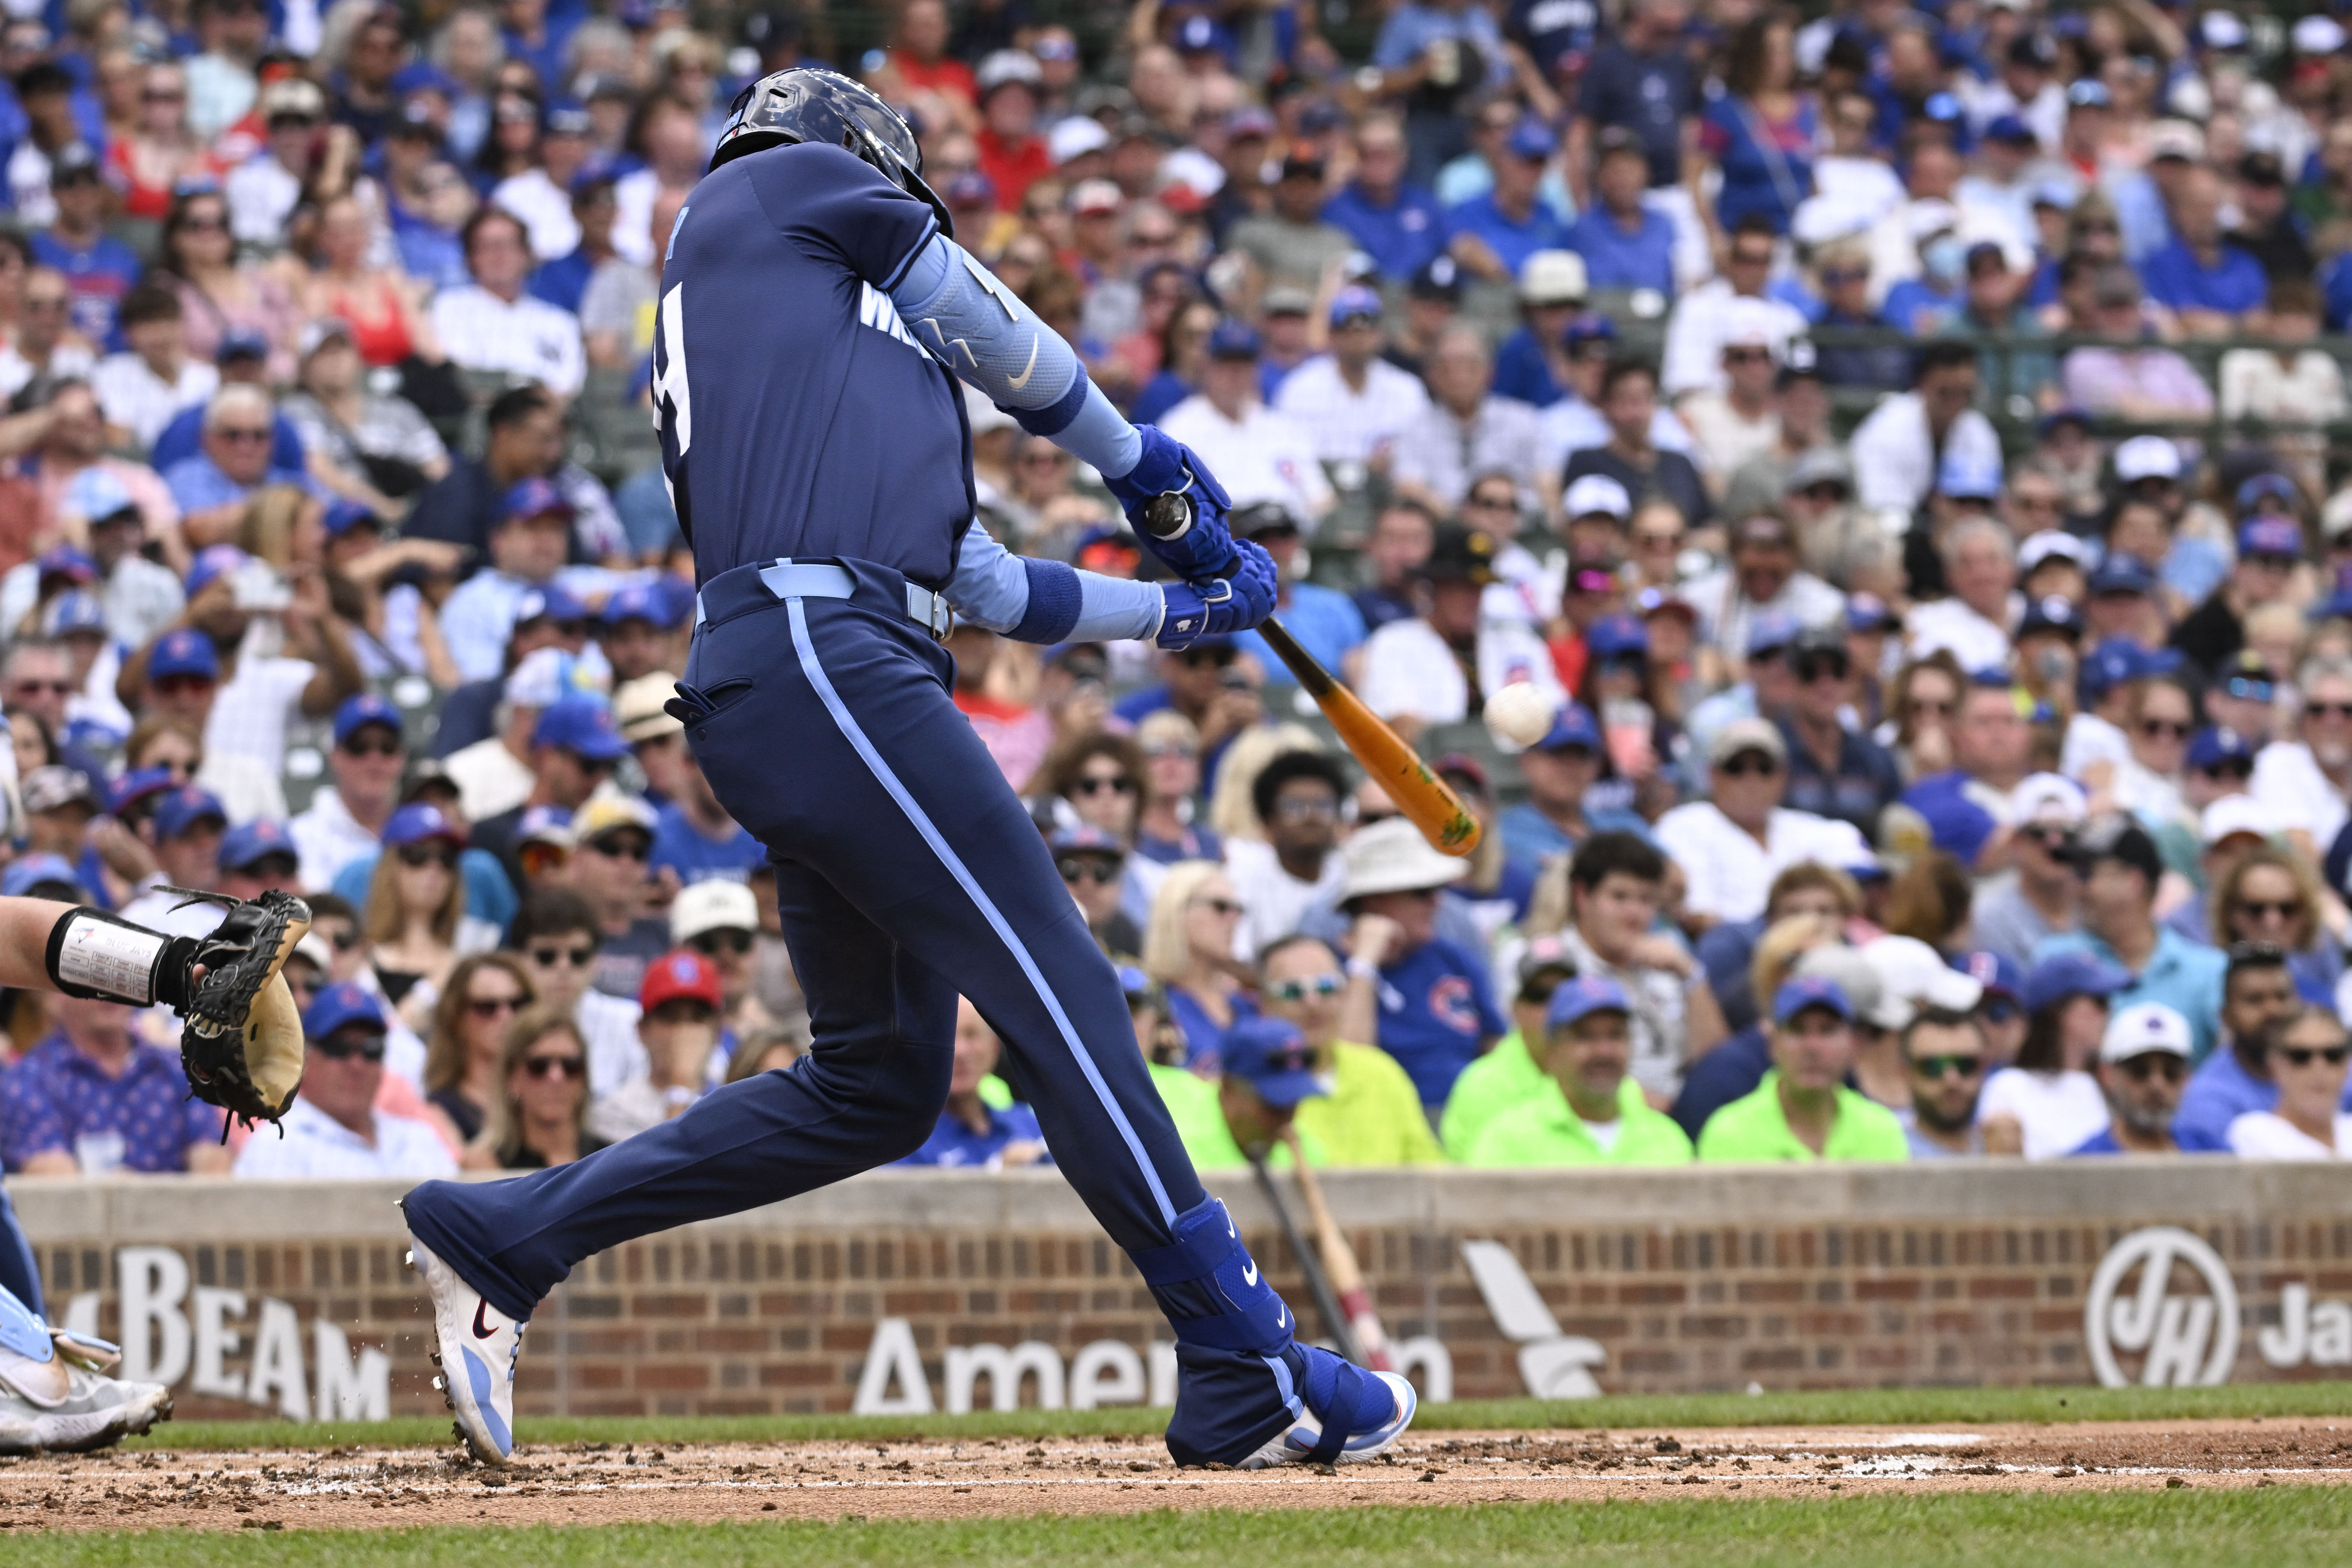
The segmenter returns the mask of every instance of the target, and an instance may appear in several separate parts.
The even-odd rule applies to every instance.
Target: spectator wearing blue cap
[[[1303,427],[1261,401],[1258,360],[1263,345],[1258,332],[1245,323],[1231,318],[1219,321],[1211,333],[1199,390],[1167,411],[1158,424],[1170,437],[1192,447],[1214,471],[1237,508],[1260,500],[1281,500],[1310,525],[1330,509],[1336,499],[1317,458],[1312,439]]]
[[[228,1152],[221,1146],[222,1113],[191,1096],[176,1050],[140,1044],[132,1030],[133,1009],[117,1002],[64,996],[47,998],[52,1032],[0,1076],[0,1167],[16,1175],[99,1175],[115,1172],[219,1173],[228,1169]]]
[[[2123,973],[2116,1005],[2144,1001],[2163,1002],[2189,1021],[2199,1059],[2202,1060],[2218,1038],[2225,956],[2211,945],[2189,940],[2158,923],[2152,911],[2163,868],[2154,838],[2133,819],[2117,814],[2095,818],[2076,836],[2070,856],[2082,883],[2082,931],[2049,936],[2036,948],[2035,963],[2063,955],[2088,955]]]
[[[1765,1031],[1774,1066],[1753,1092],[1710,1115],[1696,1142],[1696,1158],[1706,1163],[1904,1162],[1909,1158],[1908,1139],[1894,1113],[1844,1085],[1857,1055],[1854,1011],[1843,987],[1832,980],[1803,976],[1784,982],[1774,995],[1770,1023]]]
[[[1360,249],[1371,257],[1381,279],[1401,285],[1442,251],[1444,237],[1441,207],[1427,188],[1406,179],[1407,151],[1402,125],[1387,112],[1367,115],[1355,132],[1355,173],[1352,180],[1323,205],[1322,219],[1346,231]]]
[[[983,1084],[993,1074],[1001,1051],[1001,1042],[969,1000],[959,998],[949,1091],[937,1125],[920,1147],[897,1163],[902,1165],[992,1170],[1053,1163],[1034,1111],[1025,1104],[993,1107],[982,1098]]]
[[[220,884],[219,856],[228,820],[218,798],[193,784],[163,791],[152,807],[142,838],[151,848],[161,872],[155,880],[164,887],[215,892]],[[133,923],[177,936],[203,936],[217,927],[222,914],[216,905],[190,901],[151,884],[149,889],[122,907],[121,915]]]
[[[282,1137],[251,1137],[237,1156],[233,1173],[240,1178],[268,1180],[378,1179],[432,1179],[452,1176],[457,1167],[440,1134],[425,1120],[381,1111],[375,1104],[383,1081],[387,1023],[377,997],[356,983],[343,982],[322,988],[302,1015],[306,1056],[300,1090],[281,1123]]]
[[[1542,121],[1529,115],[1496,141],[1486,159],[1493,179],[1490,189],[1448,206],[1444,214],[1448,255],[1469,274],[1493,282],[1514,284],[1537,253],[1566,249],[1567,225],[1542,197],[1541,187],[1548,164],[1558,150],[1558,137]]]
[[[61,855],[36,851],[20,856],[0,872],[0,897],[41,899],[73,903],[90,903],[90,894],[71,863]]]
[[[2048,1159],[2068,1153],[2106,1126],[2109,1110],[2091,1069],[2132,977],[2123,969],[2087,950],[2052,948],[2027,971],[2020,999],[2028,1017],[2027,1035],[2014,1062],[1993,1072],[1985,1084],[1978,1113],[1989,1153],[2023,1153],[2029,1159]]]
[[[1383,342],[1381,301],[1377,292],[1359,284],[1339,289],[1330,304],[1329,353],[1308,360],[1283,379],[1273,406],[1305,429],[1318,458],[1328,463],[1353,462],[1385,470],[1399,434],[1427,408],[1429,398],[1419,380],[1379,356]]]
[[[469,682],[497,678],[507,668],[507,647],[524,600],[533,589],[544,591],[557,582],[571,547],[575,509],[551,480],[530,477],[511,486],[502,502],[500,521],[488,535],[489,567],[466,579],[441,606],[441,626],[451,658],[460,674]]]
[[[579,813],[628,751],[606,701],[596,696],[561,694],[529,715],[528,762],[531,776],[524,797],[510,807],[474,820],[470,841],[498,858],[514,887],[524,885],[518,858],[524,814],[534,806],[558,806]],[[641,801],[615,795],[631,808],[632,826],[641,827],[650,847],[651,812]]]
[[[335,783],[314,795],[310,805],[289,825],[299,858],[300,886],[313,890],[330,888],[346,865],[376,851],[386,826],[399,805],[399,787],[407,755],[404,717],[387,700],[370,692],[349,698],[335,711],[328,763]]]
[[[177,618],[185,602],[179,577],[170,568],[142,555],[148,502],[169,508],[169,494],[154,473],[104,457],[62,478],[56,510],[61,522],[80,521],[90,547],[86,553],[65,545],[8,568],[0,577],[0,626],[15,627],[68,583],[99,595],[111,634],[127,646],[138,647]],[[75,558],[73,572],[60,575],[51,566],[68,552]],[[87,428],[94,450],[100,437],[94,420]]]
[[[1688,1163],[1694,1156],[1689,1139],[1671,1119],[1651,1108],[1631,1071],[1633,1005],[1624,989],[1609,978],[1583,975],[1561,983],[1553,992],[1547,1008],[1545,1040],[1538,1055],[1545,1075],[1542,1087],[1528,1100],[1489,1120],[1471,1146],[1465,1163],[1475,1166],[1521,1168],[1601,1164],[1665,1165]]]
[[[685,651],[677,636],[693,602],[690,595],[674,595],[657,581],[629,583],[618,588],[606,599],[597,618],[597,640],[613,672],[615,688],[659,671],[684,668]]]
[[[1280,1017],[1253,1016],[1237,1021],[1223,1037],[1219,1075],[1213,1081],[1192,1079],[1199,1088],[1171,1087],[1171,1068],[1160,1068],[1152,1075],[1168,1101],[1181,1138],[1197,1170],[1243,1170],[1257,1160],[1280,1170],[1293,1163],[1285,1133],[1294,1128],[1297,1110],[1307,1101],[1329,1095],[1329,1075],[1319,1068],[1315,1050],[1297,1025]],[[1296,1130],[1307,1164],[1319,1167],[1331,1163],[1319,1140],[1304,1128]]]
[[[2260,514],[2242,523],[2238,531],[2236,562],[2227,579],[2174,628],[2169,642],[2204,678],[2214,679],[2245,645],[2244,616],[2258,605],[2278,602],[2285,595],[2305,552],[2302,529],[2289,518]],[[2255,479],[2281,478],[2270,474]]]
[[[1579,703],[1563,701],[1549,731],[1518,753],[1519,769],[1528,787],[1528,798],[1503,810],[1497,826],[1507,857],[1531,868],[1557,855],[1570,853],[1597,832],[1631,832],[1646,837],[1647,826],[1637,814],[1622,806],[1587,805],[1588,796],[1602,773],[1605,753],[1604,738],[1591,710]]]
[[[1625,127],[1604,128],[1594,139],[1596,164],[1592,177],[1590,204],[1568,231],[1564,246],[1584,260],[1590,287],[1602,291],[1651,289],[1666,301],[1675,294],[1675,232],[1672,219],[1644,201],[1649,180],[1648,154],[1638,136]]]

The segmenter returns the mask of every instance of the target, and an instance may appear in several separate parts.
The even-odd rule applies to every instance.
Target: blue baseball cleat
[[[434,1381],[456,1416],[457,1436],[480,1462],[503,1467],[513,1452],[513,1372],[526,1322],[507,1317],[469,1286],[413,1235],[408,1262],[423,1275],[432,1300],[438,1348],[432,1358],[443,1370]]]
[[[1293,1348],[1305,1371],[1293,1420],[1236,1467],[1251,1470],[1288,1464],[1339,1464],[1370,1460],[1392,1447],[1409,1426],[1417,1410],[1417,1393],[1409,1380],[1395,1373],[1366,1372],[1331,1352],[1303,1343]]]

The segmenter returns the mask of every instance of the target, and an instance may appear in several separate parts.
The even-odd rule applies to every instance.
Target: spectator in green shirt
[[[1853,1007],[1843,989],[1834,982],[1811,976],[1788,980],[1777,990],[1767,1037],[1775,1065],[1754,1092],[1715,1111],[1697,1139],[1697,1158],[1707,1163],[1900,1162],[1909,1157],[1905,1131],[1894,1113],[1844,1085],[1856,1057]]]
[[[1547,1081],[1527,1042],[1543,1038],[1547,1008],[1555,988],[1578,974],[1576,961],[1560,936],[1549,933],[1531,938],[1517,963],[1518,987],[1509,1006],[1513,1028],[1456,1078],[1439,1127],[1444,1152],[1454,1161],[1465,1162],[1485,1128],[1496,1116],[1525,1101]]]
[[[1302,1103],[1329,1092],[1326,1078],[1316,1071],[1315,1053],[1297,1026],[1284,1019],[1259,1016],[1243,1019],[1223,1036],[1221,1076],[1213,1081],[1176,1068],[1153,1064],[1149,1069],[1196,1170],[1244,1170],[1255,1157],[1276,1168],[1286,1168],[1292,1161],[1284,1135]],[[1307,1164],[1320,1168],[1331,1162],[1318,1139],[1302,1127],[1298,1141]]]
[[[1444,1159],[1412,1080],[1391,1057],[1373,1047],[1339,1038],[1342,999],[1350,982],[1332,948],[1316,937],[1295,933],[1268,944],[1259,955],[1258,991],[1265,1014],[1295,1025],[1314,1051],[1317,1068],[1327,1078],[1328,1091],[1298,1103],[1295,1119],[1303,1139],[1314,1137],[1334,1166],[1391,1166],[1443,1163]]]
[[[1681,1164],[1693,1159],[1691,1142],[1671,1119],[1651,1109],[1629,1069],[1632,1052],[1632,1004],[1623,987],[1611,978],[1590,976],[1562,982],[1554,991],[1547,1010],[1543,1065],[1547,1075],[1525,1101],[1493,1117],[1475,1142],[1467,1163],[1492,1167]]]

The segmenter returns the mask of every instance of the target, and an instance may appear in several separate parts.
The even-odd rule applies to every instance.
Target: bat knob
[[[1190,524],[1192,515],[1192,501],[1181,492],[1168,491],[1157,495],[1144,505],[1142,520],[1145,529],[1156,538],[1166,539],[1182,533]]]

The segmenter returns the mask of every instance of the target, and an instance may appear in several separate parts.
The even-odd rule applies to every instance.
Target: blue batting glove
[[[1232,572],[1234,542],[1227,521],[1231,500],[1197,454],[1152,426],[1137,426],[1143,454],[1132,471],[1118,479],[1106,479],[1106,484],[1121,505],[1141,545],[1180,576],[1197,583]],[[1169,492],[1183,493],[1192,503],[1190,526],[1171,540],[1155,537],[1145,523],[1144,507],[1157,496]]]
[[[1181,651],[1202,637],[1225,635],[1258,626],[1274,612],[1279,576],[1268,554],[1253,542],[1235,542],[1235,567],[1229,577],[1163,585],[1164,615],[1156,641],[1160,647]]]

